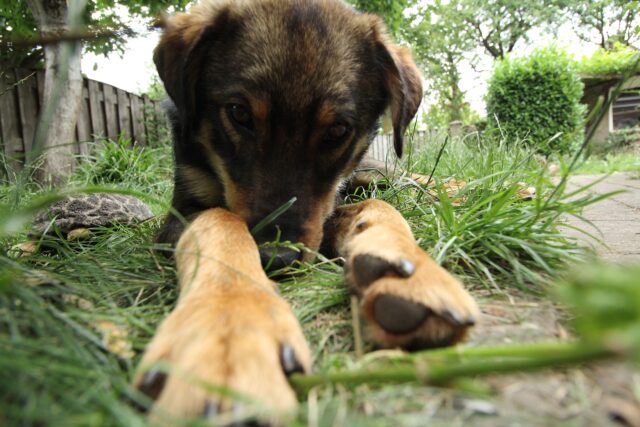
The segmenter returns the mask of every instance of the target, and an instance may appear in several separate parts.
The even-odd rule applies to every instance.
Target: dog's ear
[[[224,8],[217,9],[194,6],[189,13],[182,13],[163,19],[162,24],[164,30],[158,45],[155,49],[153,59],[160,77],[163,82],[168,95],[181,112],[188,108],[191,99],[190,92],[194,91],[204,53],[203,49],[206,41],[215,37],[216,33],[222,31],[229,17],[229,10]]]
[[[377,53],[382,69],[385,88],[390,98],[390,109],[394,135],[394,148],[399,158],[402,154],[403,150],[404,134],[407,127],[415,115],[421,102],[423,94],[422,89],[422,80],[420,72],[411,55],[410,51],[405,47],[394,44],[386,33],[380,19],[375,17],[373,28]]]

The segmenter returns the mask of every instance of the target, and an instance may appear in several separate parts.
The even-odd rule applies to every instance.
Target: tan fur
[[[208,173],[199,168],[187,165],[177,168],[177,173],[180,175],[184,182],[184,186],[183,191],[187,191],[197,198],[202,204],[207,205],[215,202],[219,197],[219,195],[222,191],[222,187],[218,181]]]
[[[176,249],[176,260],[181,293],[176,307],[162,324],[146,351],[134,383],[140,385],[144,372],[159,362],[169,363],[172,372],[153,408],[153,416],[160,419],[166,414],[191,417],[200,415],[207,402],[221,402],[223,408],[229,408],[230,401],[202,384],[226,388],[259,401],[277,410],[289,411],[296,407],[296,398],[283,373],[279,358],[280,345],[287,344],[293,347],[300,362],[307,371],[311,365],[311,356],[298,322],[287,303],[277,295],[274,283],[268,280],[261,267],[256,245],[245,224],[239,217],[222,209],[209,209],[196,218],[183,234]]]
[[[318,248],[320,245],[322,236],[324,221],[334,209],[335,198],[329,193],[324,200],[317,200],[317,207],[309,219],[304,223],[304,233],[299,241],[303,242],[308,248]],[[305,253],[303,260],[308,261],[313,260],[314,256],[312,253]]]
[[[212,148],[209,142],[211,138],[212,131],[210,122],[205,122],[200,131],[197,140],[199,144],[203,147],[207,155],[207,159],[211,167],[222,181],[223,195],[227,205],[231,211],[245,219],[249,217],[249,213],[245,199],[245,195],[238,191],[235,183],[231,178],[222,160],[219,156]]]
[[[356,150],[361,150],[366,148],[367,146],[369,142],[368,143],[368,138],[364,137],[354,143],[357,146]],[[354,159],[354,161],[348,165],[347,170],[348,170],[352,171],[358,167],[358,165],[362,163],[363,162],[359,162]],[[353,172],[350,173],[342,178],[347,178],[352,179],[353,177]],[[372,179],[371,181],[367,181],[370,182],[374,182]],[[365,158],[365,162],[367,160],[366,156]]]
[[[336,115],[335,110],[331,104],[325,103],[320,109],[318,116],[318,122],[319,126],[330,126],[334,122]]]
[[[406,346],[409,342],[417,338],[421,338],[427,341],[439,341],[450,336],[450,343],[458,342],[464,338],[469,326],[459,327],[453,325],[446,319],[437,315],[446,310],[453,310],[464,318],[479,319],[479,310],[475,302],[462,286],[461,282],[436,263],[416,244],[408,224],[396,209],[386,203],[378,200],[369,200],[356,204],[342,206],[338,208],[340,218],[337,231],[338,250],[346,259],[347,271],[353,271],[348,266],[358,254],[372,255],[389,260],[407,259],[413,263],[416,269],[414,274],[407,278],[391,277],[384,277],[376,281],[365,289],[355,289],[361,303],[363,315],[367,321],[373,339],[381,345],[389,348]],[[424,305],[437,314],[428,318],[420,328],[408,334],[398,335],[387,333],[375,322],[373,314],[373,304],[379,295],[394,295]],[[347,276],[347,282],[354,283],[353,277]]]
[[[269,104],[264,100],[254,95],[248,95],[247,97],[249,101],[254,118],[258,121],[265,121],[268,119],[269,109]]]
[[[176,109],[176,158],[188,164],[179,167],[178,174],[187,189],[176,188],[195,197],[177,197],[173,206],[181,212],[223,206],[202,211],[182,234],[176,248],[177,273],[181,291],[178,304],[163,323],[147,349],[134,382],[139,386],[144,382],[144,371],[161,361],[170,365],[171,372],[151,411],[158,421],[166,414],[193,417],[201,415],[208,403],[220,404],[222,412],[232,409],[231,398],[214,387],[223,387],[255,399],[271,408],[288,411],[296,407],[296,396],[287,381],[279,358],[282,345],[292,346],[301,365],[307,370],[311,367],[311,356],[295,316],[262,270],[258,249],[246,225],[293,194],[301,200],[280,218],[296,239],[314,250],[320,246],[327,219],[334,215],[325,239],[346,261],[347,272],[357,255],[373,255],[384,260],[409,259],[417,269],[409,278],[382,277],[357,292],[373,338],[385,347],[403,346],[416,339],[457,342],[469,328],[452,325],[443,313],[451,309],[463,316],[477,316],[478,309],[461,284],[418,248],[407,223],[397,211],[383,202],[371,201],[335,208],[335,198],[339,186],[353,171],[369,144],[368,135],[386,107],[391,112],[396,152],[402,153],[403,135],[422,98],[421,76],[408,50],[393,43],[379,17],[354,12],[347,4],[336,0],[291,1],[275,0],[208,0],[168,20],[153,59]],[[434,311],[414,332],[402,335],[388,334],[376,322],[371,308],[381,295],[394,295],[423,305]],[[251,108],[251,130],[241,128],[227,113],[238,97]],[[334,147],[326,131],[339,120],[353,122],[351,139],[344,138]],[[170,237],[178,236],[172,220],[164,234]],[[238,79],[225,77],[237,69]],[[227,50],[216,51],[228,39]]]

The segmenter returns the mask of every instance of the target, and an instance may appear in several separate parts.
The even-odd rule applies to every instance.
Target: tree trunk
[[[41,155],[40,165],[34,177],[43,184],[64,184],[72,170],[74,162],[73,156],[76,125],[82,101],[81,46],[79,42],[64,42],[73,44],[67,47],[63,43],[44,45],[45,63],[45,79],[41,112],[32,152],[29,159],[32,164],[37,161],[34,157]],[[68,9],[66,0],[26,0],[38,26],[38,29],[42,35],[61,32],[68,30],[67,18]],[[68,71],[68,76],[61,84],[61,90],[55,91],[58,79]],[[48,119],[44,113],[49,105],[56,105],[52,115]],[[63,52],[66,47],[71,52],[65,60]]]
[[[464,95],[460,87],[460,79],[455,60],[450,51],[446,55],[446,59],[445,63],[448,74],[448,78],[450,89],[450,101],[449,122],[462,121],[462,108],[464,100]]]

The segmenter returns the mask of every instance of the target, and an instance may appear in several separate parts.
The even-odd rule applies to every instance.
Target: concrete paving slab
[[[640,181],[637,174],[631,173],[615,173],[603,179],[587,191],[592,194],[604,194],[615,191],[624,191],[624,193],[618,194],[585,208],[582,215],[594,224],[588,224],[574,217],[567,217],[567,223],[580,228],[600,238],[601,242],[596,241],[575,230],[565,228],[567,235],[578,239],[581,243],[593,247],[597,254],[610,261],[622,263],[640,262]],[[569,189],[575,189],[602,179],[605,175],[578,175],[570,178]]]

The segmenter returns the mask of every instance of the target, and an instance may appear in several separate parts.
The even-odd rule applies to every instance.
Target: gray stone
[[[56,228],[65,234],[75,229],[84,228],[106,227],[116,223],[123,224],[131,224],[151,218],[153,214],[147,205],[138,198],[128,195],[109,193],[91,193],[68,196],[61,200],[50,205],[44,210],[38,213],[30,232],[31,236],[39,236]],[[53,221],[55,228],[51,226]]]

